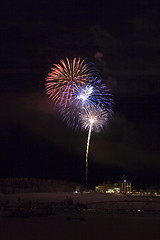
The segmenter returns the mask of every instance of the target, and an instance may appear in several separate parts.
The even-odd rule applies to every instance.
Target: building
[[[132,193],[132,184],[128,181],[127,180],[124,174],[122,177],[122,180],[117,183],[111,184],[113,183],[108,182],[103,184],[103,185],[96,186],[95,189],[96,192],[108,193],[112,193],[119,194],[119,193],[124,194],[128,194]]]
[[[132,184],[125,179],[120,183],[121,185],[121,191],[120,192],[125,194],[132,193],[131,188]]]
[[[118,184],[118,183],[113,184],[109,182],[106,182],[108,183],[104,183],[103,185],[96,186],[95,189],[96,192],[109,193],[120,193],[120,188]]]
[[[132,193],[132,189],[131,188],[132,184],[128,181],[126,175],[123,175],[122,177],[122,181],[120,181],[121,187],[121,193],[124,194]]]

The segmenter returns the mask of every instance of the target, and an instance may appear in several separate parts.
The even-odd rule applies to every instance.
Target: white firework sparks
[[[99,131],[107,123],[108,117],[108,113],[100,107],[97,104],[96,108],[95,106],[93,106],[89,108],[83,108],[82,112],[80,114],[80,118],[82,125],[83,128],[88,129],[89,129],[87,142],[86,153],[86,182],[88,182],[88,159],[89,147],[91,135],[92,130]]]

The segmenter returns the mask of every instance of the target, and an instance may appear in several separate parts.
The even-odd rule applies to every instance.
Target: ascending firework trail
[[[81,122],[83,128],[88,129],[89,129],[87,142],[86,153],[86,183],[88,183],[88,158],[89,148],[91,135],[92,129],[93,131],[97,131],[99,132],[104,126],[107,122],[108,118],[108,114],[106,110],[101,108],[98,104],[97,106],[93,106],[89,108],[84,108],[80,114],[80,118]]]

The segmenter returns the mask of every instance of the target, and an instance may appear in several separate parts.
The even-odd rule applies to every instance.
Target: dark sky
[[[159,138],[160,132],[160,115],[159,111],[160,77],[159,59],[160,51],[160,15],[158,1],[116,1],[76,1],[72,0],[64,1],[18,1],[12,2],[6,1],[2,4],[0,17],[1,21],[1,77],[0,100],[1,106],[0,114],[1,138],[0,177],[35,177],[60,179],[84,182],[85,152],[87,136],[87,132],[77,131],[67,127],[66,123],[62,121],[55,107],[49,100],[45,93],[45,79],[53,63],[58,63],[60,59],[78,57],[87,58],[89,62],[93,62],[100,73],[104,82],[109,85],[114,95],[115,105],[113,118],[108,127],[99,133],[93,133],[91,140],[89,156],[89,181],[94,184],[109,180],[113,182],[119,180],[124,172],[137,188],[155,185],[160,186],[159,168],[160,150]],[[95,57],[97,52],[103,53],[102,59]]]

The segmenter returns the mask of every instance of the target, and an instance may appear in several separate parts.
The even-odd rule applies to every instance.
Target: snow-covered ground
[[[108,214],[95,212],[94,214],[86,213],[82,215],[77,213],[65,213],[57,214],[52,216],[48,216],[25,218],[0,218],[0,239],[3,240],[98,240],[96,239],[105,240],[115,239],[122,240],[154,240],[160,240],[160,216],[146,215]],[[83,221],[81,219],[83,215]]]
[[[160,213],[160,197],[137,196],[129,195],[116,194],[92,193],[79,193],[77,194],[69,192],[56,192],[54,193],[31,193],[9,194],[0,194],[0,204],[4,204],[7,202],[11,205],[15,205],[19,203],[19,201],[28,201],[46,203],[53,203],[51,202],[57,203],[61,202],[67,199],[67,198],[71,198],[73,201],[73,203],[79,203],[86,204],[88,208],[103,209],[135,209],[159,211]]]
[[[1,208],[0,217],[0,240],[62,240],[94,240],[101,239],[136,240],[140,239],[151,240],[160,240],[160,199],[156,197],[128,196],[130,195],[118,195],[94,193],[84,193],[80,194],[68,193],[29,193],[27,194],[12,194],[0,195],[0,204]],[[44,214],[36,215],[10,215],[2,214],[6,205],[15,207],[24,202],[37,203],[41,203],[41,206],[51,206],[54,208],[52,212],[41,212]],[[78,211],[71,207],[60,207],[56,208],[56,203],[63,203],[65,199],[73,199],[73,206],[78,202],[86,205],[87,209]]]

